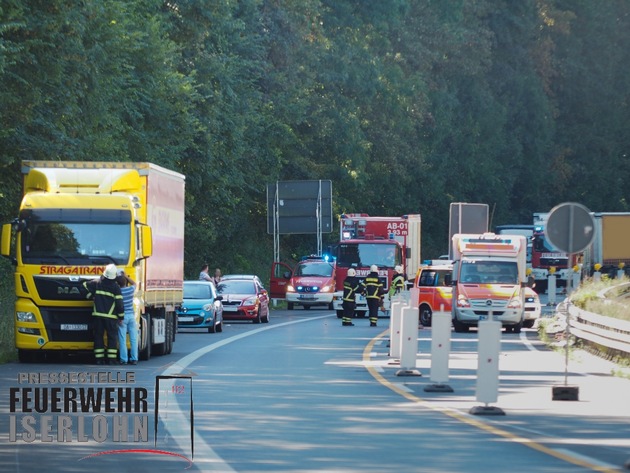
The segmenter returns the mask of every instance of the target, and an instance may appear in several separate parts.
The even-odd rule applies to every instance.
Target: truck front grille
[[[55,301],[59,300],[68,301],[86,301],[86,293],[82,286],[85,279],[70,280],[68,277],[45,277],[35,276],[33,279],[39,295],[41,299]]]
[[[88,342],[93,341],[93,327],[92,308],[70,308],[42,307],[41,312],[48,335],[49,341],[66,342]],[[83,325],[87,326],[87,330],[68,330],[67,327],[75,327],[78,325]]]

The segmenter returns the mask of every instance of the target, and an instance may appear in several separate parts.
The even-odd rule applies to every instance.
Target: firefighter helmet
[[[103,276],[108,279],[112,280],[116,279],[117,273],[117,269],[115,264],[108,264],[103,272]]]
[[[378,266],[374,264],[370,266],[370,271],[373,272],[378,272]]]
[[[403,272],[403,267],[401,265],[397,265],[396,267],[395,265],[395,271],[400,274],[404,273]]]
[[[356,276],[356,271],[352,268],[350,268],[347,273],[348,276]]]

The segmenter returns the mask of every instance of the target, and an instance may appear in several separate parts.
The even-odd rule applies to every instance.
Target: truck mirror
[[[150,257],[152,254],[152,229],[148,226],[144,225],[140,227],[141,231],[142,249],[142,254],[144,258]]]
[[[10,256],[10,248],[12,229],[12,224],[4,224],[2,227],[2,233],[0,249],[1,248],[0,254],[3,256],[8,257]]]

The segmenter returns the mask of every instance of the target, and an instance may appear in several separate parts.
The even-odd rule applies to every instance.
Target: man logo
[[[58,295],[80,295],[80,290],[76,287],[74,287],[62,286],[57,288],[57,291]]]

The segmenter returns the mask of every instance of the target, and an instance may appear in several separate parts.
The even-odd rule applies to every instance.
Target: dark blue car
[[[200,281],[184,281],[183,292],[183,303],[181,307],[178,311],[178,328],[202,328],[207,329],[209,333],[222,332],[223,326],[223,313],[222,296],[217,295],[216,288],[212,282],[198,280]]]

